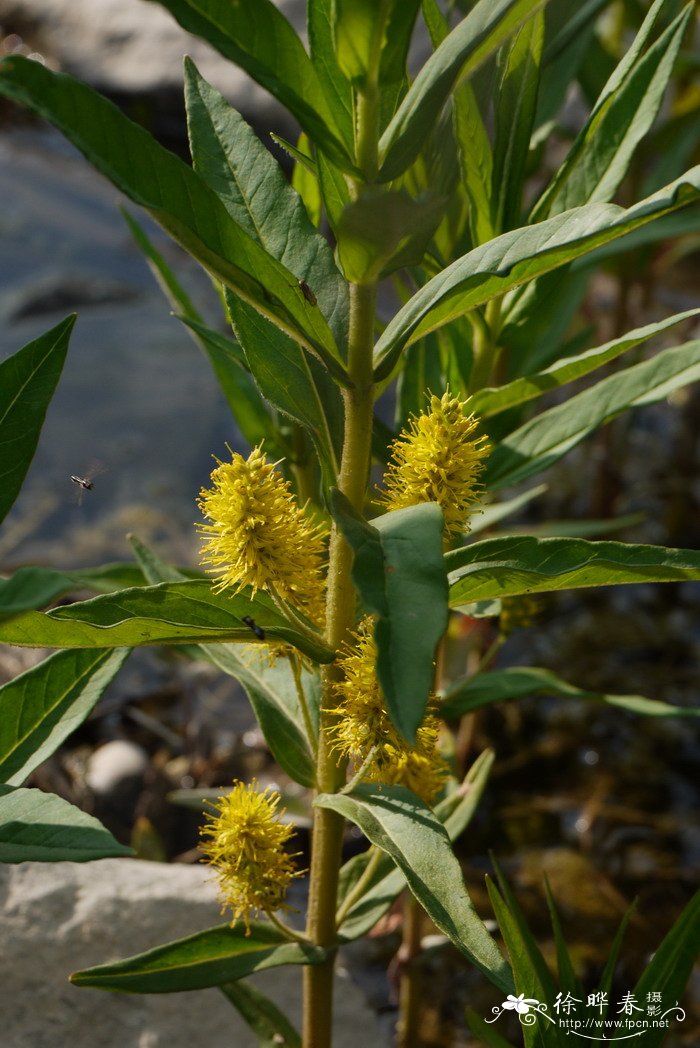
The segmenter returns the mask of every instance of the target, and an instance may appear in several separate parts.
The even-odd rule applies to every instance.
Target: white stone
[[[260,118],[279,111],[269,94],[252,82],[246,75],[207,44],[182,30],[173,17],[160,4],[144,0],[0,0],[0,21],[8,31],[13,28],[13,19],[35,26],[40,47],[66,71],[104,90],[115,92],[142,93],[164,88],[182,86],[182,57],[189,53],[205,78],[222,91],[246,116],[254,113]],[[277,5],[301,33],[304,29],[306,0],[277,0]]]
[[[216,989],[168,995],[124,995],[74,987],[68,981],[69,974],[77,969],[116,960],[222,922],[209,870],[201,866],[184,866],[109,859],[91,863],[24,864],[0,867],[0,1007],[2,1011],[1,1048],[157,1048],[255,1048],[256,1041],[236,1012]],[[338,976],[336,1003],[336,1047],[382,1048],[386,1043],[358,990],[347,977]],[[300,1019],[301,969],[277,968],[255,977],[256,984],[275,1001],[298,1026]]]

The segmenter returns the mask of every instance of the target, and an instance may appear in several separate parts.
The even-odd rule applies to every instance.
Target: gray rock
[[[116,739],[104,744],[92,752],[88,761],[86,776],[86,783],[95,794],[102,796],[108,795],[134,781],[141,782],[149,765],[148,755],[144,748],[128,740]]]
[[[0,867],[0,943],[0,999],[3,1048],[155,1048],[192,1048],[193,1044],[216,1048],[254,1048],[256,1041],[236,1012],[215,989],[189,993],[162,995],[123,995],[72,987],[67,981],[71,971],[124,957],[221,922],[210,872],[203,867],[157,864],[134,860],[106,860],[83,864],[28,864]],[[356,987],[340,973],[336,998],[336,1048],[359,1044],[369,1048],[381,1048],[387,1043]],[[301,974],[298,968],[278,968],[256,977],[254,982],[278,1004],[298,1026],[300,1017]]]
[[[259,119],[279,113],[279,109],[267,93],[204,42],[182,30],[171,15],[160,4],[139,0],[0,0],[0,19],[6,31],[27,26],[33,46],[66,71],[109,93],[147,93],[169,88],[180,88],[182,83],[182,60],[184,53],[191,56],[204,76],[229,98],[246,116],[255,113]],[[306,6],[304,0],[278,0],[277,5],[300,32],[304,30]]]

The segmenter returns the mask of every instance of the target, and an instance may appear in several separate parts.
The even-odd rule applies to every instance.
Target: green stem
[[[311,751],[316,757],[317,747],[317,740],[312,721],[306,695],[303,686],[301,674],[301,661],[296,651],[289,651],[288,656],[295,684],[296,691],[304,722],[305,730]]]
[[[374,761],[378,748],[375,744],[370,750],[364,761],[354,773],[352,777],[339,792],[343,794],[350,793],[355,786],[359,784]]]
[[[336,925],[340,928],[350,911],[357,901],[363,897],[366,889],[370,886],[376,870],[384,854],[379,848],[374,847],[366,867],[355,885],[347,894],[338,910],[336,917]]]
[[[484,320],[480,316],[477,323],[474,316],[472,320],[474,329],[473,346],[473,363],[470,381],[470,391],[474,393],[489,385],[498,353],[498,341],[501,312],[501,298],[494,298],[489,301],[486,307]]]
[[[308,945],[310,940],[302,933],[297,932],[284,923],[281,919],[277,918],[274,913],[268,911],[267,916],[270,922],[289,940]]]
[[[376,286],[350,285],[350,327],[348,365],[353,387],[343,390],[345,410],[344,444],[338,486],[358,511],[363,509],[370,460],[373,408],[372,355]],[[325,808],[315,809],[312,848],[307,935],[316,944],[328,949],[336,942],[336,907],[343,827],[343,817]],[[340,648],[354,625],[355,595],[351,579],[352,551],[335,525],[331,531],[327,593],[327,644],[335,650]],[[306,966],[304,972],[304,1048],[331,1048],[333,970],[333,956],[321,965]],[[322,705],[317,767],[317,787],[320,792],[335,792],[342,786],[345,768],[338,765],[328,737],[328,730],[335,716],[327,711],[334,707],[333,688],[339,678],[338,668],[332,664],[322,670]]]

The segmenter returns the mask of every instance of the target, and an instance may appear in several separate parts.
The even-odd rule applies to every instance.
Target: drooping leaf
[[[319,948],[290,941],[271,924],[260,921],[251,921],[249,935],[241,922],[234,927],[221,925],[160,946],[123,960],[78,971],[71,976],[71,982],[78,986],[132,993],[167,993],[193,990],[216,986],[240,979],[255,972],[282,965],[321,963],[326,953]]]
[[[422,200],[414,200],[404,191],[382,189],[364,195],[344,208],[337,223],[338,255],[348,281],[365,282],[385,276],[399,268],[420,264],[428,244],[440,220],[446,202],[439,197],[427,196]]]
[[[379,380],[391,372],[403,346],[513,288],[585,255],[603,245],[700,197],[700,167],[696,167],[659,192],[626,210],[611,204],[592,204],[577,208],[533,226],[506,233],[475,249],[453,263],[419,290],[390,322],[375,347],[376,376]]]
[[[66,737],[72,733],[86,718],[127,657],[128,650],[118,649],[114,651],[86,650],[59,652],[0,687],[0,782],[19,786],[34,769],[51,755]]]
[[[459,79],[468,77],[524,22],[535,14],[546,0],[479,0],[467,16],[446,38],[424,65],[406,94],[398,110],[381,138],[380,145],[381,166],[380,179],[387,181],[393,179],[408,167],[418,154],[443,105]]]
[[[245,594],[214,593],[210,582],[205,580],[163,584],[124,590],[55,609],[45,614],[28,612],[0,624],[0,642],[29,646],[73,648],[105,648],[159,644],[207,643],[226,641],[256,642],[250,628],[241,620],[249,615],[272,638],[278,638],[297,647],[311,658],[326,661],[332,660],[333,653],[313,637],[311,623],[308,633],[302,633],[291,626],[266,595],[259,593],[253,598]]]
[[[663,9],[668,7],[668,0],[655,0],[633,46],[627,53],[604,88],[590,117],[563,163],[533,210],[531,221],[537,221],[589,202],[605,202],[611,199],[625,175],[637,146],[652,125],[663,99],[686,28],[693,11],[693,4],[688,4],[655,43],[643,53]]]
[[[600,346],[589,349],[580,354],[563,358],[541,372],[525,376],[500,387],[479,390],[469,399],[469,410],[483,419],[535,398],[550,390],[558,388],[585,375],[610,362],[628,350],[660,334],[675,325],[698,315],[700,309],[691,309],[657,322],[633,330]],[[566,404],[571,405],[571,399]]]
[[[375,874],[363,893],[350,907],[339,928],[339,937],[347,942],[365,935],[377,922],[389,908],[406,886],[406,879],[389,854],[384,853],[376,865]],[[435,809],[435,814],[444,827],[452,843],[466,830],[477,808],[484,791],[494,759],[493,751],[487,750],[480,755],[469,770],[460,788],[451,795],[439,802]],[[369,853],[363,853],[348,861],[341,870],[338,901],[340,906],[363,872],[369,858]]]
[[[443,516],[439,506],[430,503],[395,511],[367,523],[338,491],[333,491],[331,504],[334,517],[354,552],[352,576],[365,608],[376,615],[377,674],[391,719],[401,733],[412,742],[423,718],[434,676],[433,665],[436,647],[447,626],[447,592],[442,555]]]
[[[190,654],[207,660],[239,681],[245,689],[259,725],[274,757],[285,772],[295,781],[312,788],[315,780],[314,763],[309,742],[302,728],[303,718],[287,659],[276,659],[272,664],[264,648],[258,660],[249,649],[244,658],[235,644],[199,644],[191,647]],[[164,562],[133,535],[130,541],[144,573],[151,584],[182,581],[183,575]],[[302,671],[302,683],[305,687],[311,715],[318,717],[318,711],[311,700],[311,682],[315,679],[311,673]]]
[[[59,380],[66,355],[70,336],[76,317],[70,316],[46,333],[26,345],[12,356],[0,363],[0,522],[4,518],[16,499],[35,452],[47,409]]]
[[[147,209],[166,231],[210,272],[270,320],[320,357],[345,382],[339,351],[329,327],[318,309],[312,310],[299,293],[295,277],[232,219],[217,196],[189,166],[159,144],[148,132],[125,117],[118,108],[85,85],[64,74],[53,73],[39,63],[12,54],[0,63],[0,93],[40,114],[60,129],[89,160],[134,202]]]
[[[109,832],[97,820],[61,798],[38,789],[17,788],[9,785],[0,785],[0,861],[5,863],[70,861],[79,862],[109,857],[120,857],[134,854],[131,849],[118,843]]]
[[[558,696],[567,699],[582,699],[607,704],[642,716],[692,718],[700,718],[700,707],[678,707],[662,701],[641,696],[608,694],[582,689],[563,680],[551,671],[532,667],[520,667],[491,671],[452,685],[445,694],[440,709],[441,715],[447,719],[455,719],[478,708],[497,702],[510,701],[530,695],[541,693]]]
[[[700,551],[655,546],[561,538],[539,539],[528,537],[510,537],[483,540],[449,553],[445,556],[450,582],[450,604],[456,606],[471,601],[594,586],[649,582],[687,581],[700,578]]]
[[[219,988],[243,1018],[257,1038],[258,1048],[302,1048],[301,1038],[289,1021],[276,1005],[253,984],[244,980],[221,984]]]
[[[374,845],[387,852],[403,873],[411,891],[439,929],[496,985],[507,993],[512,992],[513,985],[509,969],[495,943],[476,913],[465,887],[459,863],[454,855],[447,832],[433,813],[412,792],[397,786],[359,784],[350,794],[321,795],[315,800],[316,805],[334,810],[356,824]]]
[[[205,39],[227,58],[244,70],[283,104],[292,113],[309,136],[347,170],[352,168],[349,149],[352,143],[352,125],[336,96],[326,91],[296,31],[271,0],[236,0],[235,4],[224,0],[158,0],[176,19],[183,28]]]
[[[662,352],[654,357],[612,375],[564,402],[542,413],[502,439],[488,460],[483,481],[489,489],[494,490],[519,482],[549,467],[601,425],[623,411],[661,400],[674,390],[700,379],[700,339]]]

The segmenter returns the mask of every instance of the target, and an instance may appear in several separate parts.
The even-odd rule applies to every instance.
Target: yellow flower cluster
[[[508,636],[515,630],[530,627],[543,609],[543,600],[526,595],[501,598],[501,612],[499,618],[499,631],[504,638]]]
[[[430,708],[417,733],[416,747],[411,747],[394,726],[385,708],[383,696],[376,675],[376,649],[371,618],[365,618],[354,635],[355,645],[343,651],[337,661],[344,678],[334,688],[341,705],[329,711],[338,717],[329,729],[334,748],[340,755],[351,759],[357,770],[366,762],[365,777],[370,782],[405,785],[429,804],[434,801],[444,784],[449,769],[438,751],[438,720]]]
[[[452,537],[468,529],[468,517],[479,497],[478,478],[484,467],[484,460],[490,450],[487,437],[473,435],[478,425],[476,417],[464,415],[465,404],[448,392],[441,397],[430,396],[430,411],[412,419],[409,432],[399,436],[392,444],[392,460],[385,476],[386,489],[379,500],[389,511],[427,502],[437,502],[443,510],[446,536]]]
[[[285,907],[284,901],[291,879],[301,875],[295,868],[290,855],[283,849],[294,832],[292,826],[279,821],[285,810],[277,812],[280,797],[276,791],[259,792],[255,779],[249,785],[237,781],[231,793],[221,796],[215,804],[216,814],[206,814],[207,821],[202,830],[202,849],[207,861],[216,869],[223,911],[230,907],[233,912],[231,925],[242,916],[248,933],[250,918],[262,913],[268,914]]]
[[[235,452],[230,463],[220,462],[211,474],[213,488],[201,490],[198,506],[209,523],[198,525],[199,531],[207,539],[202,549],[202,559],[218,577],[218,590],[229,587],[272,590],[283,599],[302,610],[307,617],[321,625],[324,614],[324,579],[323,574],[325,529],[311,521],[295,500],[288,481],[267,461],[261,449],[257,446],[247,459]]]

